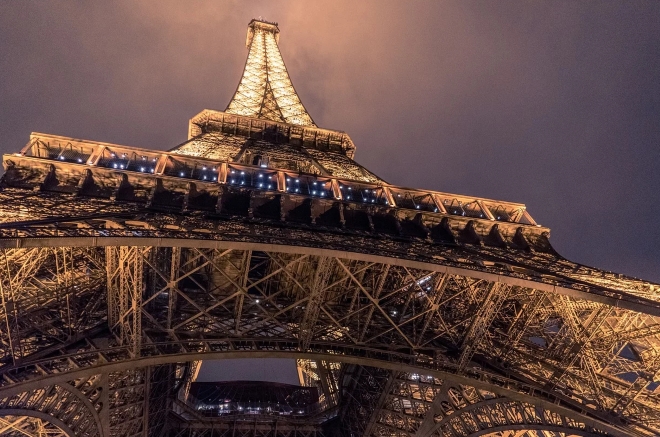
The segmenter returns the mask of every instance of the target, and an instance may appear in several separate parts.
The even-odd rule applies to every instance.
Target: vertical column
[[[181,249],[178,247],[173,247],[172,251],[169,282],[168,283],[168,307],[167,330],[172,330],[173,322],[174,311],[176,310],[177,294],[178,281],[181,258]]]
[[[132,356],[139,356],[141,343],[141,309],[142,293],[144,285],[143,279],[144,269],[144,252],[150,249],[134,246],[106,247],[106,265],[108,300],[108,312],[109,324],[121,344],[127,346]]]

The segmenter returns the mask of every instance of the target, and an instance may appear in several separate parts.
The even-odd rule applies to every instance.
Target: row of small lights
[[[375,189],[362,189],[361,191],[364,193],[373,193],[374,196],[376,196],[377,190]],[[376,198],[371,198],[369,202],[369,199],[363,197],[363,203],[375,203],[376,202]],[[352,194],[347,194],[346,196],[342,196],[348,200],[352,200]],[[340,185],[340,187],[339,185],[340,191],[344,189],[344,186]],[[347,187],[347,190],[352,192],[352,187]],[[389,204],[388,200],[385,200],[385,204],[387,205]],[[343,190],[342,193],[343,195]]]
[[[211,410],[218,409],[222,410],[229,409],[229,404],[219,404],[217,405],[201,405],[197,406],[197,410]],[[260,407],[251,408],[253,407],[247,407],[247,411],[260,411],[263,409]],[[244,407],[238,405],[237,410],[239,411],[243,411]],[[266,409],[267,413],[272,411],[272,407],[267,407]],[[298,414],[304,414],[304,410],[298,410]]]
[[[266,187],[268,189],[272,189],[273,184],[272,183],[272,175],[267,176],[270,182],[264,182],[264,173],[258,173],[258,178],[260,180],[258,184],[258,188],[262,188]],[[230,176],[230,184],[237,184],[236,180],[234,176]],[[240,171],[238,178],[239,177],[246,175],[245,171]],[[232,169],[229,174],[236,174],[238,171]],[[245,180],[240,181],[240,185],[245,185]]]
[[[324,183],[321,184],[321,188],[319,189],[315,188],[320,184],[316,181],[312,183],[313,187],[310,193],[312,195],[318,195],[321,197],[325,197],[326,191],[330,191],[323,188]],[[294,192],[299,193],[300,191],[299,185],[300,181],[299,179],[292,180],[292,179],[287,177],[286,180],[287,183],[285,187],[285,191],[288,192],[290,188],[289,185],[292,181],[298,184],[298,188],[292,189],[291,187],[291,191]]]
[[[217,175],[213,175],[212,177],[212,181],[217,181],[218,177]],[[207,166],[203,166],[202,169],[202,171],[208,171],[208,167]],[[212,167],[212,172],[217,173],[217,171],[218,171],[216,167]],[[185,172],[183,171],[180,172],[180,177],[185,177]],[[207,180],[207,176],[208,175],[204,174],[201,179],[203,180]]]
[[[139,167],[140,172],[146,172],[155,173],[155,167],[147,167],[146,163],[148,160],[146,156],[142,156],[141,161],[145,163],[145,165]],[[124,164],[120,162],[113,162],[113,168],[117,168],[121,169],[128,168],[128,163]],[[111,153],[111,158],[117,158],[117,154]],[[122,152],[121,158],[126,158],[127,154]],[[157,160],[157,158],[152,158],[152,161],[154,164]]]
[[[466,216],[464,209],[462,212],[458,209],[454,208],[450,211],[454,215]],[[113,168],[125,169],[125,164],[118,164],[113,162]],[[147,172],[147,167],[141,165],[140,170],[142,172]],[[325,190],[318,190],[320,196],[325,197]],[[376,190],[363,189],[363,191],[367,193],[371,192],[376,193]],[[259,188],[263,188],[265,184],[261,181],[258,186]],[[149,173],[154,173],[155,169],[153,167],[149,168]],[[351,200],[352,196],[349,194],[344,197],[348,200]],[[78,163],[82,163],[84,159],[80,158],[76,158]],[[60,154],[59,159],[62,160],[67,160],[64,156]],[[297,188],[291,192],[299,193],[301,189]],[[185,172],[181,171],[180,173],[180,177],[185,177]],[[211,181],[217,181],[217,176],[213,176]],[[272,184],[268,183],[267,189],[272,189]],[[420,209],[420,204],[415,204],[415,209]],[[118,156],[114,153],[110,154],[114,159]],[[213,166],[212,171],[217,173],[217,168]],[[126,153],[122,153],[121,157],[123,158],[127,157]],[[148,157],[142,156],[142,161],[146,161]],[[231,184],[236,184],[235,179],[231,179]],[[312,195],[316,195],[317,190],[312,190]],[[367,203],[369,199],[364,198],[362,202]],[[376,199],[372,198],[370,203],[375,203]],[[206,171],[208,167],[204,166],[201,170]],[[207,176],[203,175],[202,180],[207,180]],[[241,171],[239,175],[245,175],[245,171]],[[152,158],[153,163],[157,161],[157,158]],[[501,216],[497,216],[496,219],[501,221]],[[258,178],[263,178],[263,174],[259,174]],[[434,212],[438,212],[438,208],[434,207]],[[485,214],[481,213],[479,217],[483,218]],[[287,186],[284,191],[289,191],[289,187]],[[299,179],[295,179],[295,183],[299,183]],[[340,185],[340,190],[343,190],[344,186]],[[349,191],[352,191],[352,187],[347,187]],[[272,181],[272,175],[267,178]],[[385,199],[385,205],[390,203]],[[237,171],[231,170],[232,175]],[[290,182],[291,178],[287,178],[286,181]],[[241,181],[240,185],[244,185],[244,181]],[[317,185],[317,182],[313,182],[313,185]],[[401,194],[397,194],[397,197],[401,197]]]

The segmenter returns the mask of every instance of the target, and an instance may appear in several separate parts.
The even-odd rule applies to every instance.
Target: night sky
[[[386,180],[401,185],[525,203],[535,220],[552,229],[551,242],[563,256],[584,264],[660,282],[660,2],[656,1],[510,1],[305,1],[51,1],[3,0],[0,4],[0,153],[19,151],[33,131],[166,150],[186,140],[188,118],[205,108],[224,110],[239,82],[246,55],[246,24],[256,16],[280,23],[280,49],[299,95],[318,126],[347,131],[357,146],[356,160]]]

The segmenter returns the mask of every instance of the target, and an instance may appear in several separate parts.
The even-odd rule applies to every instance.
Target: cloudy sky
[[[2,0],[0,8],[0,152],[19,151],[32,131],[167,150],[186,139],[187,119],[204,108],[224,110],[235,89],[244,64],[246,25],[253,16],[280,23],[280,47],[293,81],[306,107],[320,126],[347,131],[357,145],[357,160],[391,183],[525,203],[538,222],[553,229],[551,240],[560,253],[575,261],[660,282],[660,1],[640,1],[497,1],[322,1],[58,1]]]

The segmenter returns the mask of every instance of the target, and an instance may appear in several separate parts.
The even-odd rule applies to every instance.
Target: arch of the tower
[[[8,437],[76,437],[76,433],[63,422],[56,418],[40,412],[22,409],[9,409],[5,410],[0,410],[0,435]]]
[[[583,414],[558,402],[549,402],[546,397],[521,392],[512,387],[503,388],[501,382],[480,380],[462,375],[451,374],[413,365],[396,364],[384,360],[344,356],[333,353],[315,353],[243,350],[238,351],[167,355],[130,359],[51,374],[0,388],[0,415],[36,417],[59,426],[69,436],[133,435],[141,433],[153,421],[145,413],[154,414],[154,407],[144,403],[145,395],[153,402],[158,397],[145,393],[145,387],[159,380],[172,378],[182,363],[178,360],[231,359],[255,357],[290,358],[320,362],[334,362],[353,367],[343,382],[351,388],[350,401],[345,405],[342,421],[365,435],[404,435],[422,437],[483,435],[503,431],[542,431],[555,435],[600,435],[627,436],[636,435]],[[88,386],[83,396],[73,402],[61,393],[77,385]],[[98,416],[105,417],[104,428],[98,422]],[[98,385],[94,381],[106,380],[106,385]],[[105,409],[100,399],[105,399],[109,407]],[[11,408],[20,404],[25,408]]]
[[[0,408],[25,408],[58,419],[78,435],[103,435],[109,428],[113,435],[136,435],[163,416],[172,388],[184,386],[174,364],[224,358],[295,358],[304,363],[337,362],[343,379],[350,381],[357,369],[381,369],[377,395],[360,386],[359,377],[351,387],[351,397],[363,395],[375,402],[367,420],[346,410],[343,414],[374,435],[463,436],[509,431],[530,433],[543,430],[556,435],[642,435],[653,432],[658,413],[652,377],[647,374],[654,358],[657,317],[615,304],[585,291],[547,287],[526,278],[491,274],[486,271],[387,256],[346,252],[324,247],[301,247],[243,241],[180,240],[103,237],[20,239],[23,249],[2,249],[2,317],[7,328],[0,331],[4,363],[0,369]]]

